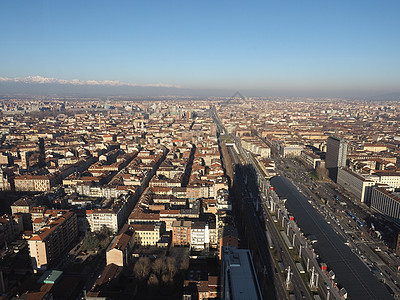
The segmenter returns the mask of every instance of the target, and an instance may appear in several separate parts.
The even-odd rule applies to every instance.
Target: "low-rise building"
[[[121,267],[125,266],[129,263],[132,251],[134,244],[134,237],[133,239],[134,231],[129,229],[129,225],[126,225],[126,230],[122,230],[122,233],[121,233],[113,239],[106,251],[106,264],[108,265],[113,263],[114,264]]]

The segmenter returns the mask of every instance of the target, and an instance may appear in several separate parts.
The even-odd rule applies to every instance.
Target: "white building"
[[[264,158],[269,158],[271,155],[271,150],[260,138],[256,137],[242,137],[241,141],[243,148],[253,153],[260,155]]]
[[[302,147],[298,145],[289,145],[283,144],[281,145],[280,146],[280,153],[281,157],[286,158],[298,157],[300,156],[302,151],[303,151],[303,147]]]
[[[101,230],[103,227],[107,227],[109,229],[114,233],[118,232],[118,231],[127,220],[133,208],[134,204],[133,194],[125,194],[127,195],[122,195],[117,199],[114,200],[110,208],[105,208],[90,210],[86,210],[86,217],[92,232]]]
[[[232,210],[232,206],[230,201],[229,198],[229,193],[227,189],[220,189],[219,191],[218,189],[216,201],[218,211],[219,210]]]
[[[311,151],[305,151],[305,150],[301,152],[300,158],[310,167],[315,169],[321,162],[321,158],[317,155],[315,154]]]
[[[395,193],[390,191],[390,189],[383,187],[376,187],[372,189],[371,204],[371,208],[383,215],[386,218],[400,225],[400,193]]]
[[[376,184],[375,182],[367,179],[359,174],[352,171],[347,168],[338,168],[337,183],[355,196],[359,201],[369,203],[371,196],[372,187]]]
[[[372,180],[378,183],[387,185],[394,188],[400,188],[400,173],[396,172],[384,171],[377,171],[369,178]]]
[[[192,249],[199,250],[208,249],[210,241],[208,224],[204,222],[196,222],[196,221],[192,223],[191,232],[191,245]]]

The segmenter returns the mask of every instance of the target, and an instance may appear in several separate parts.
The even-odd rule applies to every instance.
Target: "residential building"
[[[126,229],[121,233],[113,239],[106,251],[106,264],[108,265],[112,263],[118,266],[124,267],[129,263],[131,256],[132,249],[134,245],[134,240],[133,236],[135,231],[129,229],[129,225],[126,225]]]
[[[96,231],[100,231],[104,227],[106,227],[114,233],[118,232],[118,231],[127,220],[129,215],[133,209],[134,203],[134,197],[131,193],[119,195],[119,198],[112,200],[113,201],[110,208],[103,208],[91,210],[86,211],[87,218],[90,228],[92,232]]]
[[[211,299],[216,299],[221,298],[219,288],[220,290],[219,280],[218,276],[208,276],[207,280],[185,280],[183,290],[183,298],[181,299],[188,300],[192,300],[196,299],[200,300]]]
[[[134,231],[134,235],[133,236],[135,244],[141,245],[144,246],[156,246],[158,241],[159,242],[161,238],[163,233],[165,232],[165,228],[164,224],[160,222],[161,223],[141,224],[135,224],[129,225],[130,227],[129,228]]]
[[[172,246],[185,246],[190,245],[191,241],[191,221],[179,220],[177,220],[172,223]]]
[[[76,239],[78,234],[76,214],[70,211],[60,210],[55,210],[47,215],[48,219],[46,223],[38,233],[34,233],[32,237],[28,241],[29,249],[33,270],[45,270],[49,265],[53,263],[71,246],[73,241]]]
[[[53,175],[22,175],[14,178],[15,190],[18,191],[47,191],[49,190],[57,184],[57,177]]]
[[[207,223],[200,221],[194,221],[193,223],[192,221],[191,234],[191,248],[195,250],[201,250],[208,249],[209,247],[210,240],[209,233],[209,227]]]

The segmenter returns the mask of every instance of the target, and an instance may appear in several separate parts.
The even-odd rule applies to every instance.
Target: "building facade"
[[[371,204],[371,208],[378,212],[383,216],[388,219],[400,225],[400,193],[395,193],[384,187],[376,187],[372,189]]]
[[[358,174],[352,171],[347,168],[339,168],[337,176],[337,183],[345,189],[352,194],[360,201],[365,203],[369,203],[371,196],[372,188],[376,183],[373,181],[369,180]]]
[[[328,137],[327,142],[326,163],[326,168],[335,168],[342,167],[346,166],[347,152],[347,142],[342,139],[340,139],[336,137],[330,136],[332,137]]]
[[[72,244],[72,242],[76,239],[78,234],[76,214],[72,212],[63,210],[54,210],[47,216],[48,220],[39,232],[33,235],[28,241],[29,249],[33,270],[45,270],[49,265],[59,258],[61,254],[65,252]]]
[[[190,245],[191,241],[191,221],[177,220],[172,223],[172,246],[185,246]]]
[[[209,233],[209,227],[207,223],[199,221],[194,221],[196,222],[192,222],[191,233],[191,245],[192,249],[199,250],[208,249],[209,247],[210,240]]]

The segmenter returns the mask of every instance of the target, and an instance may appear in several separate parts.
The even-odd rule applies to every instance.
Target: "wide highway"
[[[326,263],[331,270],[336,274],[337,282],[346,289],[352,299],[393,299],[387,290],[378,280],[367,267],[350,249],[326,221],[323,217],[308,201],[287,178],[277,176],[271,179],[271,183],[274,187],[280,197],[287,199],[286,205],[289,211],[294,215],[296,222],[306,236],[312,235],[316,236],[318,241],[314,246],[322,261]]]

